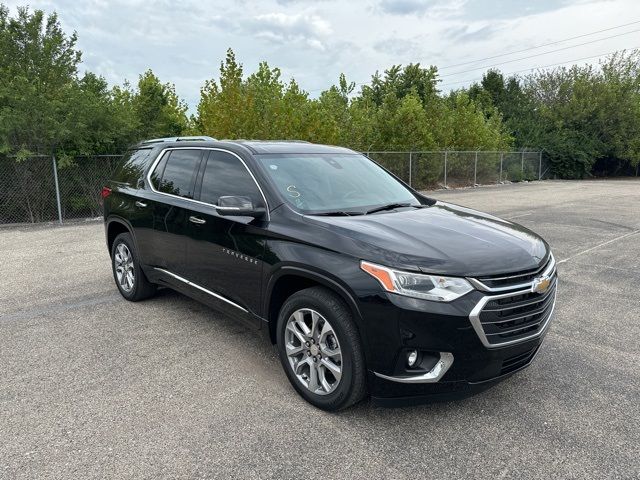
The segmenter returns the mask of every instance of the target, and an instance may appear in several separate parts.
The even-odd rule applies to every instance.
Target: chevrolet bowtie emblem
[[[538,277],[533,280],[531,288],[531,291],[537,293],[542,294],[548,291],[551,284],[551,278],[547,276],[541,276],[543,277]]]

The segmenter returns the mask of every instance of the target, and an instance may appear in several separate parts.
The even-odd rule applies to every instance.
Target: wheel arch
[[[121,218],[117,217],[115,218],[111,218],[107,220],[106,231],[106,236],[107,244],[109,255],[111,255],[112,246],[115,239],[119,234],[124,233],[128,233],[132,236],[134,244],[137,250],[137,245],[135,237],[133,234],[133,229],[129,222]]]
[[[283,266],[270,278],[263,308],[268,323],[269,337],[273,344],[277,343],[276,334],[277,319],[280,309],[286,300],[293,294],[299,291],[316,286],[324,287],[336,294],[343,300],[352,315],[364,347],[365,339],[362,334],[361,323],[361,313],[352,293],[337,281],[328,276],[321,273],[297,266]]]

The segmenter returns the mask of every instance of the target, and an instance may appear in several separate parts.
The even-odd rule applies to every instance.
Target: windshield
[[[325,213],[360,214],[377,207],[394,204],[420,205],[420,203],[409,190],[379,166],[361,154],[271,154],[256,156],[282,195],[290,204],[308,214],[318,214]]]

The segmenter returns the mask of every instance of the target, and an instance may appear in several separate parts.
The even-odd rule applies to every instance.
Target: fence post
[[[409,155],[409,186],[412,186],[412,153],[410,150]]]
[[[503,164],[503,158],[504,154],[505,153],[501,152],[500,157],[500,176],[498,184],[502,182]]]
[[[541,180],[542,172],[541,168],[542,166],[542,151],[540,151],[539,154],[539,176],[538,180],[540,181]]]
[[[477,171],[478,155],[478,151],[475,152],[474,172],[474,188],[477,184]]]
[[[521,169],[522,175],[524,172],[524,158],[525,154],[524,149],[521,154]]]
[[[63,223],[60,194],[58,177],[56,160],[55,155],[52,155],[52,159],[54,178],[55,183],[56,195],[58,215],[60,225],[64,224]]]
[[[445,150],[444,163],[444,187],[447,188],[447,160],[448,152],[449,151]]]

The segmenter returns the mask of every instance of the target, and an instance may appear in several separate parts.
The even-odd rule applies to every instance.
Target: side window
[[[263,205],[264,202],[257,186],[246,167],[234,156],[225,152],[215,151],[211,151],[203,175],[200,201],[216,205],[220,196],[246,196],[250,198],[254,205]]]
[[[152,175],[152,183],[157,190],[165,193],[188,198],[193,198],[194,176],[200,161],[202,150],[184,150],[173,150],[164,155],[160,162],[159,161]]]
[[[156,165],[150,177],[153,186],[157,191],[159,185],[168,159],[172,151],[168,151],[164,153],[161,159]]]
[[[136,187],[141,187],[143,175],[151,150],[152,149],[144,148],[143,149],[129,150],[118,163],[115,176],[115,180]]]

